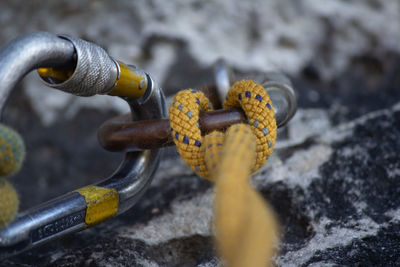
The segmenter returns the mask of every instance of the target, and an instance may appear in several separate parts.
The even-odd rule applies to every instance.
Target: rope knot
[[[196,90],[188,89],[179,92],[173,99],[170,106],[169,111],[170,124],[173,138],[179,153],[185,162],[199,175],[206,178],[210,177],[208,169],[204,159],[207,147],[203,145],[204,142],[198,122],[200,111],[207,111],[211,108],[208,100],[202,92]],[[266,161],[273,150],[276,139],[276,133],[277,129],[272,103],[265,89],[260,85],[251,80],[243,80],[235,83],[229,91],[223,108],[238,107],[242,108],[248,118],[248,122],[252,131],[256,138],[256,160],[251,172],[256,172]],[[220,139],[221,143],[221,148],[224,140]]]
[[[253,266],[265,266],[270,263],[278,237],[278,226],[273,212],[260,194],[252,188],[249,182],[250,174],[263,165],[271,153],[276,139],[276,125],[271,100],[263,87],[252,81],[245,80],[235,83],[228,93],[224,108],[241,107],[248,118],[249,124],[239,124],[229,127],[225,133],[215,131],[202,137],[198,122],[200,111],[209,109],[208,100],[202,93],[192,90],[185,90],[178,93],[172,101],[170,108],[170,123],[172,132],[177,149],[185,162],[189,164],[196,173],[215,182],[214,219],[216,230],[217,249],[229,267]]]

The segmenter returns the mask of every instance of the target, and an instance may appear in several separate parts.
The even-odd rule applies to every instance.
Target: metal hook
[[[67,234],[85,229],[101,222],[106,219],[124,212],[135,204],[147,188],[159,163],[161,150],[157,149],[127,153],[124,160],[116,172],[109,178],[94,185],[82,188],[35,207],[18,215],[16,219],[5,228],[0,229],[0,259],[15,255],[23,251]],[[93,82],[99,84],[95,77],[104,76],[103,69],[94,68],[92,64],[97,64],[96,57],[85,58],[82,53],[101,55],[111,69],[116,68],[115,77],[109,74],[110,80],[104,80],[99,83],[107,86],[112,84],[111,93],[122,96],[139,90],[137,100],[130,97],[125,98],[131,108],[132,117],[139,119],[152,119],[164,117],[166,113],[165,100],[163,93],[148,74],[144,74],[137,68],[126,66],[112,60],[95,45],[72,38],[63,38],[47,33],[36,33],[15,40],[0,51],[0,110],[4,104],[10,91],[20,79],[31,70],[41,67],[50,67],[67,69],[74,65],[74,74],[58,84],[54,81],[47,79],[48,85],[70,92],[75,89],[65,85],[70,84],[76,85],[82,77],[79,72],[86,68],[86,74],[93,78]],[[129,91],[126,85],[125,80],[138,83],[136,87]],[[94,94],[99,92],[89,92],[89,87],[84,90],[72,93]]]
[[[277,122],[277,126],[280,127],[284,126],[294,115],[297,109],[297,104],[295,92],[292,84],[289,78],[282,73],[274,72],[267,72],[259,76],[254,77],[254,80],[263,86],[268,93],[271,99],[275,113],[275,118]],[[220,102],[223,103],[231,84],[231,81],[235,79],[233,72],[228,66],[224,60],[220,59],[215,63],[214,70],[214,75],[219,98]]]

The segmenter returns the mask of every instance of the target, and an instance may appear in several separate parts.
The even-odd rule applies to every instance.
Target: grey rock
[[[298,185],[295,179],[284,180],[280,183],[265,189],[266,195],[274,199],[274,195],[278,195],[288,190],[286,203],[291,203],[284,207],[285,212],[281,216],[298,218],[302,219],[303,226],[291,234],[287,234],[290,241],[296,236],[300,235],[299,241],[283,245],[281,255],[277,260],[278,265],[292,266],[321,266],[327,264],[348,266],[359,264],[363,266],[397,266],[400,262],[398,255],[400,247],[398,241],[400,236],[399,227],[399,195],[400,191],[397,171],[399,162],[397,154],[400,145],[398,141],[399,131],[399,105],[392,109],[377,112],[348,125],[342,125],[331,132],[324,133],[321,140],[324,144],[328,143],[333,151],[328,160],[318,167],[319,175],[315,175],[304,189],[303,181]],[[280,208],[282,204],[279,199],[275,205],[276,209]],[[293,250],[293,245],[300,245],[299,249]],[[291,230],[293,221],[286,226]],[[332,137],[335,141],[329,142]],[[291,216],[291,210],[295,211]]]

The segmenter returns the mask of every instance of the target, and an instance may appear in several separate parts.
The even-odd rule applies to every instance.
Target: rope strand
[[[216,237],[218,252],[230,267],[262,266],[271,265],[271,261],[278,238],[278,228],[274,213],[265,202],[260,194],[252,188],[249,182],[250,174],[262,166],[272,152],[276,137],[276,124],[270,99],[264,88],[251,80],[236,82],[228,93],[224,107],[242,107],[249,119],[249,125],[241,124],[231,126],[225,133],[215,131],[202,138],[198,123],[200,110],[208,109],[208,101],[201,93],[191,90],[185,90],[178,93],[174,98],[170,107],[170,121],[171,129],[177,149],[185,162],[189,164],[196,173],[210,180],[215,182],[214,220],[216,229]]]

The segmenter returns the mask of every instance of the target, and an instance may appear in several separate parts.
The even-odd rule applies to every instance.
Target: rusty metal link
[[[125,152],[145,150],[174,145],[170,130],[170,125],[168,119],[143,120],[139,121],[132,121],[131,116],[128,114],[105,121],[98,131],[98,139],[100,144],[107,150],[115,152],[125,151]],[[293,116],[296,109],[296,102],[293,89],[291,87],[290,81],[286,80],[282,82],[275,79],[271,79],[274,75],[269,74],[264,81],[264,87],[269,91],[274,108],[276,112],[275,116],[278,127],[282,126]],[[247,118],[244,112],[239,108],[234,108],[223,110],[216,110],[209,112],[204,112],[200,114],[199,125],[203,135],[216,130],[223,131],[231,125],[238,123],[247,123]],[[217,80],[217,85],[213,85],[208,87],[199,88],[209,99],[214,106],[221,107],[220,87]],[[222,65],[219,65],[219,71]],[[224,83],[229,84],[229,81]]]
[[[124,151],[137,151],[174,145],[171,134],[169,120],[167,119],[144,120],[132,122],[130,114],[126,114],[106,121],[99,129],[98,134],[98,138],[101,145],[107,150],[115,152]],[[232,109],[218,110],[200,114],[200,119],[199,124],[203,134],[217,130],[224,130],[234,123],[247,122],[247,118],[242,110],[238,108]]]

